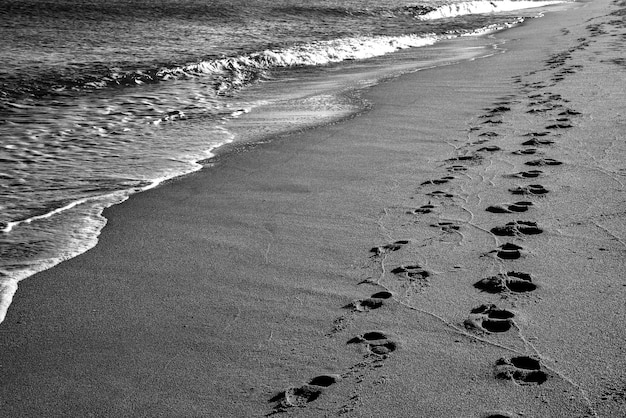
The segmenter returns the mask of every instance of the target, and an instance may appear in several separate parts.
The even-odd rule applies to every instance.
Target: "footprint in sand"
[[[430,197],[447,198],[453,198],[454,196],[453,194],[439,190],[425,194]]]
[[[429,225],[432,227],[439,228],[444,232],[450,233],[455,232],[460,230],[460,226],[455,224],[451,222],[437,222],[439,223]]]
[[[446,160],[444,161],[449,162],[462,162],[473,163],[477,164],[482,162],[483,158],[481,155],[476,154],[472,154],[470,155],[454,157]]]
[[[467,167],[460,165],[453,165],[449,167],[448,166],[447,170],[453,172],[458,172],[467,171]]]
[[[538,151],[538,149],[534,148],[529,148],[527,149],[522,149],[511,152],[512,155],[533,155],[537,153]]]
[[[563,164],[562,162],[551,158],[544,158],[542,159],[532,160],[525,163],[526,165],[531,166],[554,166]]]
[[[514,415],[509,414],[509,413],[497,411],[498,412],[489,412],[482,415],[481,418],[514,418]]]
[[[542,195],[550,192],[542,186],[538,184],[531,184],[533,185],[523,186],[519,187],[510,189],[509,190],[512,194],[519,195]]]
[[[354,310],[352,311],[362,312],[377,309],[381,307],[385,304],[385,301],[393,297],[393,293],[386,291],[382,291],[373,294],[368,298],[364,299],[360,299],[353,302],[345,306],[344,308]]]
[[[391,273],[405,280],[409,286],[413,289],[417,291],[429,286],[429,278],[432,274],[430,272],[422,268],[420,265],[416,264],[416,265],[399,266],[391,270]]]
[[[495,137],[499,136],[499,134],[495,132],[491,131],[487,132],[485,132],[478,135],[480,137]]]
[[[466,328],[491,333],[501,333],[510,330],[513,326],[513,319],[515,314],[507,310],[498,308],[492,304],[482,305],[476,308],[472,309],[468,319],[465,320],[464,324]]]
[[[421,266],[416,264],[417,265],[400,266],[391,270],[391,274],[392,273],[399,276],[405,277],[412,280],[425,280],[432,275],[428,271],[423,269]]]
[[[420,185],[439,185],[448,183],[451,179],[452,180],[456,178],[453,176],[446,176],[439,179],[429,180],[425,181]]]
[[[489,118],[500,115],[501,114],[507,112],[508,112],[512,109],[510,107],[502,105],[501,105],[494,108],[489,108],[483,109],[488,112],[487,113],[478,117],[483,118]]]
[[[531,139],[521,143],[521,145],[528,146],[533,146],[550,145],[554,144],[554,141],[548,140],[541,140],[536,138],[532,138],[534,139]]]
[[[298,387],[289,388],[270,399],[270,402],[278,402],[274,409],[277,411],[292,407],[304,407],[309,403],[315,401],[323,392],[327,388],[340,381],[341,377],[338,375],[331,374],[327,375],[321,375],[311,379],[308,383]]]
[[[477,152],[495,152],[503,150],[498,146],[492,145],[490,146],[483,147],[477,150]]]
[[[527,170],[529,171],[524,171],[508,175],[507,176],[507,177],[514,178],[534,178],[539,177],[542,173],[543,175],[543,171],[539,170]]]
[[[505,243],[497,248],[497,249],[490,252],[488,254],[494,253],[499,258],[505,260],[513,260],[521,258],[525,253],[523,247],[510,243]]]
[[[564,129],[571,128],[574,126],[569,123],[557,123],[547,126],[546,125],[546,129]]]
[[[560,113],[559,112],[559,116],[573,116],[580,115],[583,113],[569,109],[566,109],[566,110]]]
[[[530,274],[520,272],[510,271],[506,273],[482,279],[474,284],[474,287],[485,292],[494,294],[511,292],[516,293],[526,293],[536,290],[537,286],[532,282],[532,278]]]
[[[544,231],[540,228],[539,228],[536,222],[528,221],[514,221],[508,223],[505,225],[492,228],[491,231],[494,235],[501,236],[533,235],[539,234]]]
[[[436,207],[435,205],[428,203],[430,204],[423,205],[416,209],[407,212],[407,214],[427,214],[432,212]]]
[[[524,135],[525,136],[534,138],[547,136],[551,134],[551,132],[545,131],[541,132],[531,132]]]
[[[373,257],[376,256],[381,256],[381,255],[400,250],[404,246],[410,242],[407,240],[402,240],[392,243],[377,247],[373,247],[369,252],[374,253]]]
[[[511,204],[494,205],[487,207],[485,210],[492,213],[504,213],[525,212],[534,204],[531,202],[525,201],[522,201]]]
[[[397,349],[398,347],[397,343],[393,341],[384,333],[380,331],[370,331],[353,338],[346,343],[351,344],[364,344],[368,352],[378,356],[385,357]]]
[[[517,356],[519,357],[503,358],[499,359],[496,363],[495,370],[495,376],[500,379],[512,380],[519,384],[542,384],[548,379],[548,375],[541,369],[541,361],[535,358],[526,356]]]
[[[533,108],[525,112],[530,114],[541,113],[545,113],[553,109],[552,107],[549,107],[545,108]]]

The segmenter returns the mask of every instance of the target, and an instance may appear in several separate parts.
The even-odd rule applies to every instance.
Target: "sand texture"
[[[346,121],[285,136],[216,157],[210,168],[134,197],[104,213],[110,221],[95,249],[22,282],[0,333],[0,415],[4,417],[250,417],[254,416],[335,417],[626,417],[626,190],[625,4],[600,0],[581,4],[495,35],[502,42],[491,57],[409,74],[381,84],[363,93],[373,109]]]

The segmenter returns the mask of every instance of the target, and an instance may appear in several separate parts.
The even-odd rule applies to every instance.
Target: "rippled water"
[[[260,0],[238,1],[212,0],[0,0],[0,34],[4,42],[0,54],[0,310],[1,321],[17,281],[94,246],[105,221],[100,215],[104,207],[123,201],[129,194],[149,188],[166,179],[199,169],[197,161],[207,158],[216,147],[241,138],[237,123],[252,117],[255,109],[268,106],[284,116],[273,119],[271,128],[257,129],[259,135],[287,129],[298,123],[308,124],[352,112],[359,104],[334,94],[349,85],[355,88],[367,84],[354,74],[365,71],[370,58],[427,45],[445,39],[517,22],[520,12],[485,14],[479,13],[527,7],[529,2],[494,1],[456,2],[426,1],[418,3],[401,0],[315,0],[304,3],[296,0]],[[299,96],[308,117],[295,116],[279,104]],[[318,81],[335,77],[324,93],[301,83],[314,73]],[[349,77],[336,77],[338,68],[356,68]],[[180,135],[193,127],[196,135]]]

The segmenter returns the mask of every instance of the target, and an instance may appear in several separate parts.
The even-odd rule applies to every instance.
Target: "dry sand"
[[[137,196],[105,213],[109,220],[97,248],[23,282],[0,332],[0,413],[3,417],[104,416],[241,417],[274,415],[306,417],[545,417],[626,416],[625,273],[625,127],[624,5],[599,0],[538,19],[497,35],[508,52],[487,58],[415,73],[382,84],[364,93],[374,109],[351,120],[287,136],[217,158],[213,167]]]

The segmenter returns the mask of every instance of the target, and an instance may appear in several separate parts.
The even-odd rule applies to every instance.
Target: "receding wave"
[[[424,13],[420,13],[417,17],[422,20],[432,20],[472,14],[477,14],[512,11],[547,6],[567,2],[564,0],[554,0],[538,1],[518,0],[520,1],[511,0],[483,1],[473,1],[456,3],[452,3],[440,6]]]

